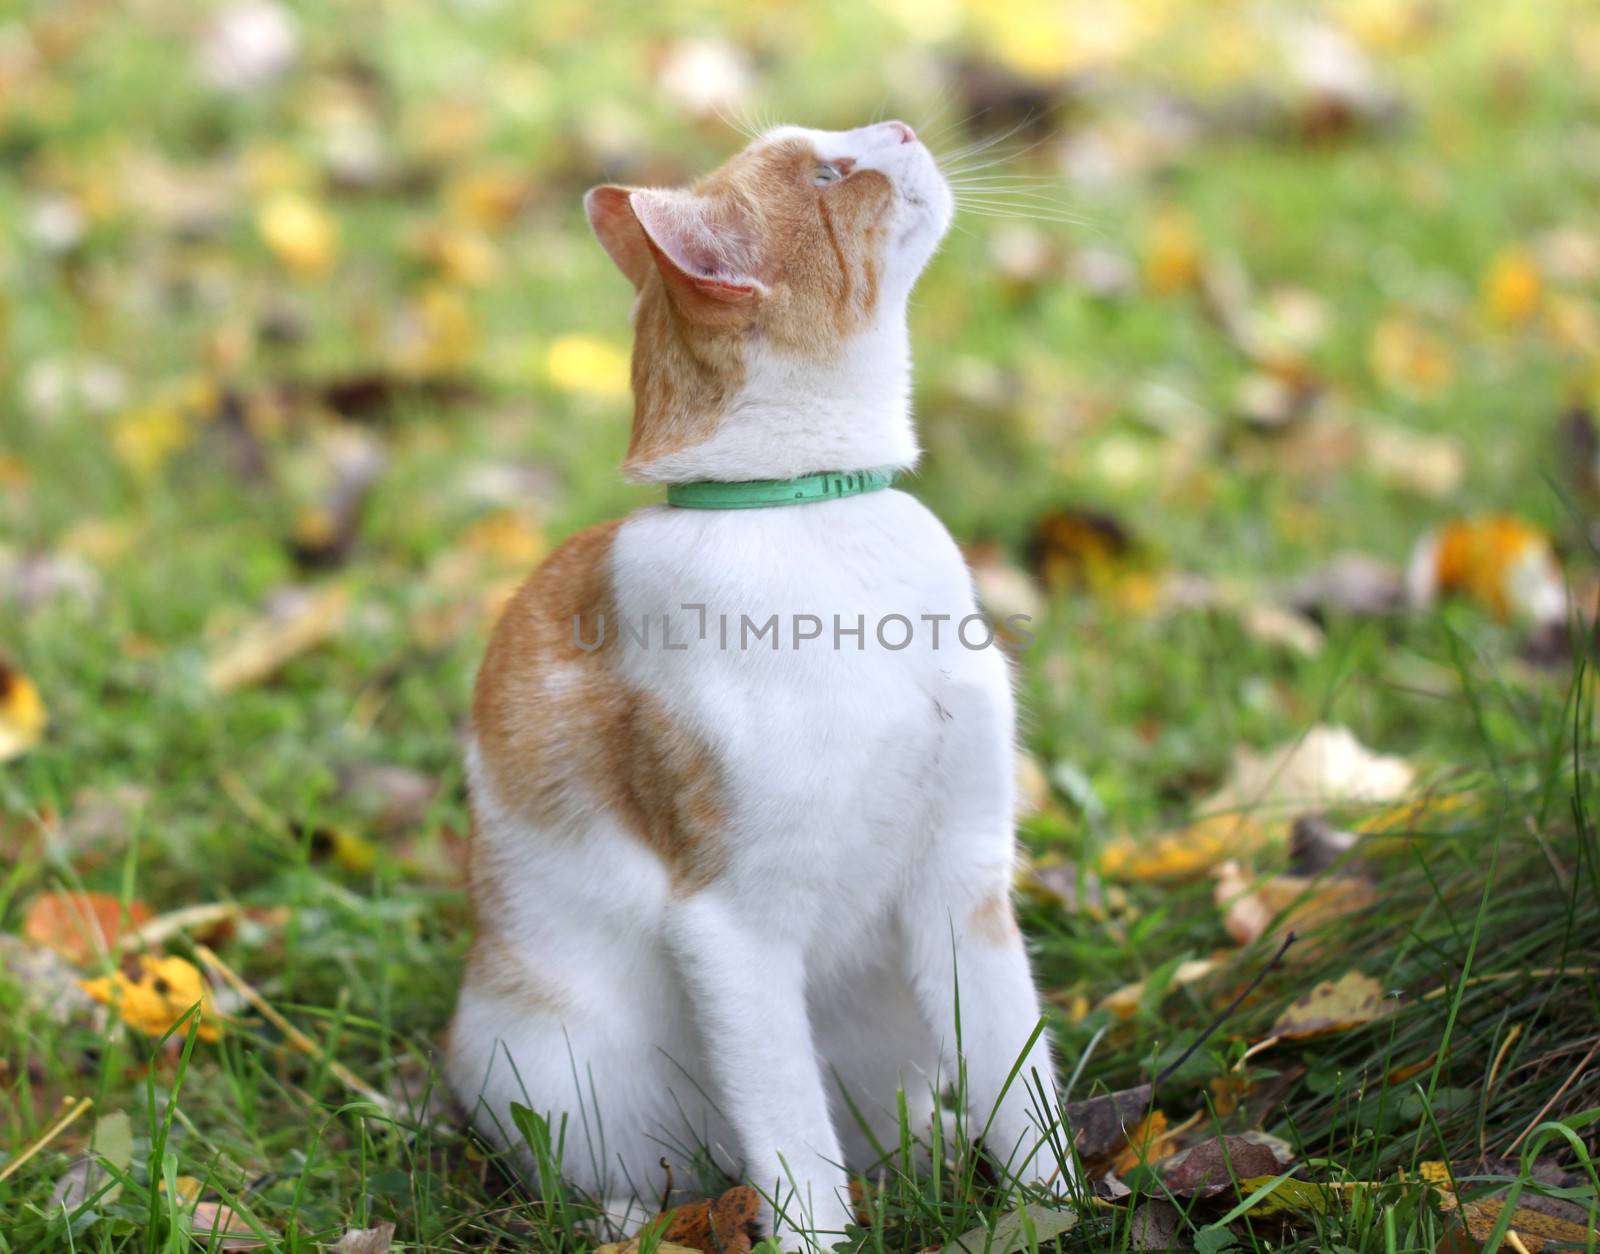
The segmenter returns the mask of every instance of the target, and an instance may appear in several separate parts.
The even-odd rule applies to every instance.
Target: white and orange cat
[[[564,1173],[625,1229],[653,1215],[696,1146],[761,1190],[780,1238],[831,1244],[851,1218],[847,1173],[896,1143],[899,1091],[925,1132],[935,1093],[955,1083],[957,998],[970,1129],[1014,1179],[1038,1184],[1061,1170],[1031,1078],[1054,1111],[1052,1066],[1028,961],[1009,898],[1014,856],[1014,714],[1007,660],[980,629],[969,570],[944,526],[910,495],[871,488],[919,457],[909,406],[908,295],[952,219],[953,197],[930,152],[902,122],[837,132],[776,128],[690,189],[594,188],[585,201],[596,235],[635,289],[634,426],[623,473],[640,482],[711,485],[710,501],[742,508],[651,507],[571,537],[526,583],[500,619],[478,678],[468,759],[474,821],[470,889],[478,928],[448,1041],[448,1077],[486,1136],[511,1145],[510,1104],[521,1103],[565,1126]],[[777,480],[812,500],[761,505]]]

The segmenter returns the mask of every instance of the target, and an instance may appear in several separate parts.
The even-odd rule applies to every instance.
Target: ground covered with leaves
[[[0,1250],[578,1249],[580,1199],[530,1197],[431,1100],[435,1048],[469,936],[459,875],[466,814],[457,740],[487,626],[515,580],[568,532],[654,498],[615,477],[628,426],[627,290],[584,228],[578,198],[595,181],[680,182],[743,142],[728,119],[852,126],[880,111],[906,116],[963,171],[964,215],[914,301],[918,409],[929,456],[911,484],[966,545],[991,612],[1032,614],[1037,638],[1017,655],[1026,716],[1024,919],[1063,1060],[1080,1181],[1071,1200],[1007,1196],[968,1146],[893,1147],[861,1193],[861,1249],[1595,1249],[1600,1103],[1600,889],[1592,639],[1600,478],[1600,18],[1584,4],[1283,3],[670,5],[611,14],[584,2],[25,0],[0,16],[0,1045]],[[668,1228],[672,1243],[745,1249],[748,1197],[736,1192]]]

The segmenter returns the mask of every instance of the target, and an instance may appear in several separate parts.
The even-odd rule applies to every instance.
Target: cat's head
[[[904,389],[904,313],[909,291],[951,222],[954,200],[933,158],[908,125],[894,120],[839,133],[782,126],[762,136],[717,170],[685,189],[597,187],[585,197],[589,219],[603,246],[636,289],[634,383],[637,415],[626,468],[635,478],[673,478],[691,474],[776,473],[818,458],[830,463],[813,469],[848,468],[849,448],[795,446],[787,462],[754,466],[751,454],[723,448],[762,434],[727,430],[730,411],[772,417],[786,405],[776,388],[818,391],[818,404],[853,381],[833,378],[843,368],[883,376],[853,380],[863,400]],[[703,469],[686,451],[722,436],[706,453],[714,463]]]

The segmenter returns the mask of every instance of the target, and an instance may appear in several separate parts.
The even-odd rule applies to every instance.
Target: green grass
[[[473,524],[510,510],[549,542],[652,497],[615,478],[628,427],[625,398],[558,387],[544,367],[554,337],[576,332],[626,347],[627,291],[581,223],[580,192],[602,178],[677,179],[711,166],[739,142],[731,128],[688,120],[651,81],[665,39],[721,29],[755,59],[759,110],[823,126],[853,124],[882,107],[960,137],[1001,127],[1009,106],[958,124],[985,103],[951,66],[988,55],[971,30],[925,46],[886,7],[858,4],[598,15],[582,4],[301,4],[301,63],[278,87],[231,100],[206,92],[190,70],[198,6],[163,0],[128,7],[32,0],[0,19],[14,84],[0,98],[0,553],[77,553],[97,575],[98,593],[22,604],[0,583],[0,647],[42,691],[52,722],[36,749],[0,766],[0,932],[15,934],[35,893],[80,884],[168,910],[222,900],[250,908],[217,952],[322,1051],[308,1058],[247,1005],[218,1042],[156,1041],[77,1013],[58,1023],[40,983],[0,973],[0,1172],[82,1096],[94,1107],[0,1183],[0,1251],[190,1249],[179,1175],[248,1216],[273,1250],[312,1250],[350,1228],[393,1220],[406,1250],[570,1248],[578,1199],[535,1200],[425,1100],[469,929],[447,853],[467,823],[457,741],[486,627],[482,598],[521,567],[471,546]],[[1237,581],[1250,599],[1346,550],[1401,564],[1424,531],[1460,514],[1510,510],[1553,533],[1586,610],[1595,584],[1584,477],[1556,440],[1557,418],[1600,382],[1595,349],[1554,334],[1552,309],[1600,310],[1595,275],[1549,276],[1539,314],[1509,327],[1486,315],[1479,289],[1494,258],[1565,226],[1593,232],[1600,111],[1596,20],[1579,5],[1444,7],[1377,63],[1406,104],[1399,124],[1315,141],[1234,123],[1257,97],[1296,98],[1270,54],[1219,76],[1288,12],[1182,4],[1105,70],[1046,93],[1046,126],[1060,137],[1098,136],[1133,166],[1109,185],[1062,188],[1082,226],[1036,225],[1050,249],[1109,249],[1134,269],[1123,296],[1096,297],[1060,265],[1026,281],[999,272],[994,219],[966,218],[917,291],[918,409],[928,457],[912,486],[966,542],[992,541],[1020,565],[1039,516],[1068,505],[1111,514],[1135,539],[1141,571]],[[1584,1057],[1600,1022],[1600,880],[1593,678],[1582,664],[1529,665],[1522,630],[1466,603],[1370,620],[1334,613],[1312,658],[1254,639],[1229,609],[1135,609],[1124,586],[1056,589],[1020,669],[1027,747],[1063,787],[1024,828],[1029,850],[1089,870],[1106,839],[1170,830],[1225,776],[1235,746],[1274,747],[1328,721],[1418,765],[1435,802],[1369,852],[1380,905],[1306,937],[1152,1098],[1169,1119],[1284,1136],[1312,1180],[1361,1183],[1321,1210],[1232,1223],[1242,1249],[1436,1250],[1447,1222],[1418,1165],[1444,1160],[1476,1191],[1532,1196],[1540,1157],[1594,1182],[1600,1074]],[[1023,917],[1075,1100],[1147,1081],[1177,1059],[1270,958],[1275,942],[1233,947],[1204,880],[1109,886],[1104,911],[1075,913],[1026,895]],[[1258,309],[1286,288],[1315,295],[1327,327],[1300,360],[1327,392],[1321,418],[1269,434],[1240,419],[1236,396],[1253,365],[1196,290],[1157,293],[1139,275],[1153,221],[1171,209],[1187,214],[1205,265],[1242,264]],[[864,1250],[921,1251],[1015,1209],[967,1146],[930,1174],[902,1143],[873,1187]],[[394,402],[354,420],[387,455],[348,559],[331,572],[301,567],[290,543],[296,516],[326,495],[327,382],[384,380]],[[353,607],[343,630],[263,683],[220,697],[204,685],[203,662],[289,583],[345,585]],[[418,230],[450,221],[462,180],[489,169],[523,184],[481,286],[446,283],[416,244]],[[1242,1058],[1290,1000],[1352,968],[1394,990],[1394,1011],[1371,1026]],[[258,204],[278,184],[296,186],[340,223],[336,268],[320,279],[289,275],[255,229]],[[1466,474],[1442,499],[1412,492],[1360,451],[1363,434],[1392,427],[1454,439]],[[134,1146],[117,1192],[66,1213],[50,1197],[99,1115],[129,1114]],[[443,284],[473,327],[449,369],[404,371],[394,320]],[[1376,327],[1400,315],[1447,345],[1452,371],[1437,387],[1400,387],[1371,362]],[[435,798],[393,831],[341,779],[377,762],[437,780]],[[1082,1206],[1065,1248],[1130,1248],[1141,1199],[1162,1196],[1158,1177],[1135,1168],[1128,1199]],[[375,186],[343,188],[326,173],[329,128],[352,113],[371,124],[389,158]],[[187,442],[145,475],[117,447],[129,411],[166,411]],[[1216,1250],[1237,1197],[1179,1205],[1184,1243]],[[63,253],[40,243],[39,213],[65,198],[86,214],[82,240]],[[1155,92],[1191,103],[1202,125],[1175,141],[1150,120]],[[242,473],[218,391],[240,396],[260,473]],[[1213,1103],[1227,1076],[1275,1102],[1225,1115]],[[164,204],[205,186],[217,205],[183,228]],[[330,1059],[400,1105],[379,1115],[335,1074]],[[1228,960],[1199,983],[1174,983],[1178,963],[1224,950]],[[1135,979],[1146,992],[1129,1019],[1093,1006]],[[123,381],[105,407],[73,382],[87,367]],[[317,830],[347,830],[372,853],[338,858]],[[1048,145],[1015,158],[1024,173],[1050,172]],[[1283,869],[1281,842],[1257,861],[1262,873]]]

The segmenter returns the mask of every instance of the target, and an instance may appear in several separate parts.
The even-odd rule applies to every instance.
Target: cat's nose
[[[916,142],[917,138],[915,131],[907,124],[901,121],[895,120],[881,124],[895,139],[897,143],[904,144]]]

